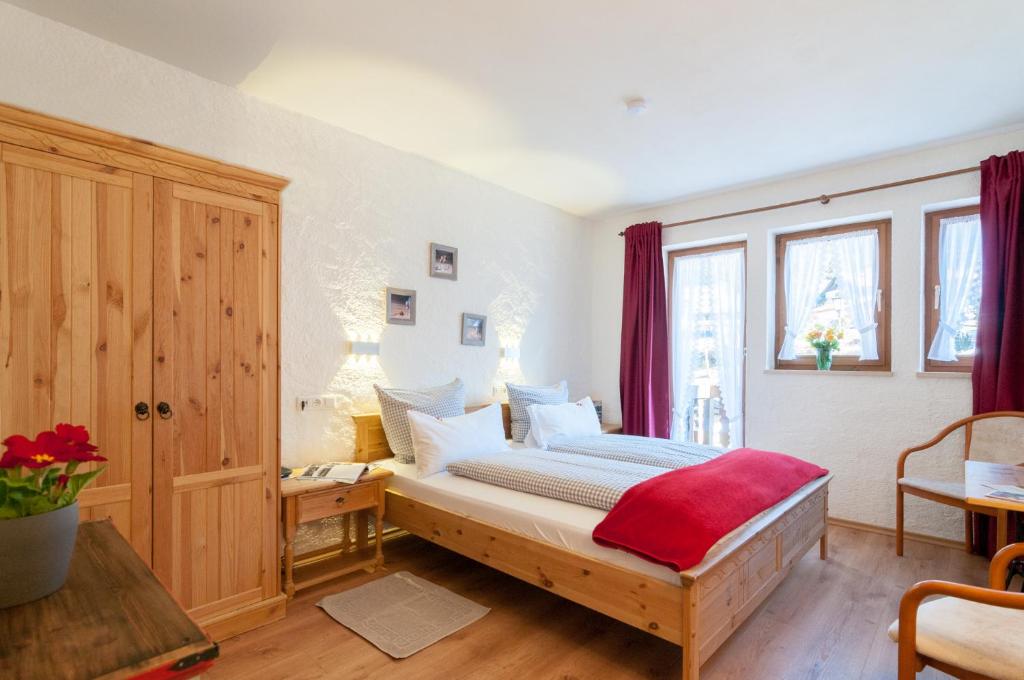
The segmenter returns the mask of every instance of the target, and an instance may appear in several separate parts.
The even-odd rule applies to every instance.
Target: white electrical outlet
[[[325,411],[337,408],[337,397],[334,395],[314,395],[310,396],[297,397],[297,407],[300,412],[313,411]]]

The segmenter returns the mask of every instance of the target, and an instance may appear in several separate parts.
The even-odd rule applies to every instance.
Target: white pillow
[[[477,411],[454,417],[440,418],[410,410],[408,416],[418,479],[444,471],[449,463],[468,458],[501,452],[509,449],[505,436],[500,404],[493,404]]]
[[[536,448],[547,449],[549,445],[560,439],[601,434],[601,426],[592,400],[587,397],[577,402],[554,405],[533,404],[528,407],[530,426],[529,436]]]

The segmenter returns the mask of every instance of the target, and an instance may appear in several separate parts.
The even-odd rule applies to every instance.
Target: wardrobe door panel
[[[151,284],[150,222],[144,214],[150,205],[151,179],[133,173],[3,144],[0,150],[0,352],[0,433],[33,435],[62,421],[86,425],[107,461],[105,472],[79,496],[82,519],[110,518],[148,564],[150,557],[150,497],[151,423],[134,418],[134,403],[151,401],[151,349],[149,329]],[[142,225],[134,224],[142,213]]]
[[[159,576],[192,614],[200,621],[277,594],[277,443],[260,436],[269,413],[276,433],[276,339],[276,289],[272,306],[265,306],[261,290],[269,265],[261,254],[263,240],[276,237],[276,221],[266,220],[262,203],[157,179],[155,190],[155,289],[154,393],[157,402],[167,402],[170,412],[155,421],[154,496],[155,533],[154,566]],[[274,371],[273,392],[268,391],[263,373]]]

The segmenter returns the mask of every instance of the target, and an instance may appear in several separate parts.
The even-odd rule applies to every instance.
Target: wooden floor
[[[283,620],[221,643],[221,658],[204,678],[313,679],[459,679],[518,680],[528,679],[597,680],[680,677],[680,649],[675,646],[414,537],[402,537],[386,543],[384,571],[373,575],[361,573],[299,593]],[[914,582],[930,577],[984,585],[986,561],[953,549],[909,541],[904,559],[895,557],[892,537],[832,526],[830,533],[830,560],[819,562],[817,548],[811,551],[764,604],[702,668],[701,680],[864,679],[888,680],[895,677],[896,645],[886,637],[886,628],[895,617],[901,593]],[[450,589],[492,609],[482,620],[403,661],[395,661],[327,616],[314,604],[322,597],[402,569]],[[918,678],[946,678],[930,669]]]

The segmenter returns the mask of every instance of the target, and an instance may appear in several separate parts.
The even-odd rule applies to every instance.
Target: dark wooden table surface
[[[154,678],[188,678],[207,666],[218,650],[198,626],[194,624],[109,521],[88,522],[80,525],[68,580],[58,592],[35,602],[0,610],[0,678],[37,679],[131,678],[143,675]]]

